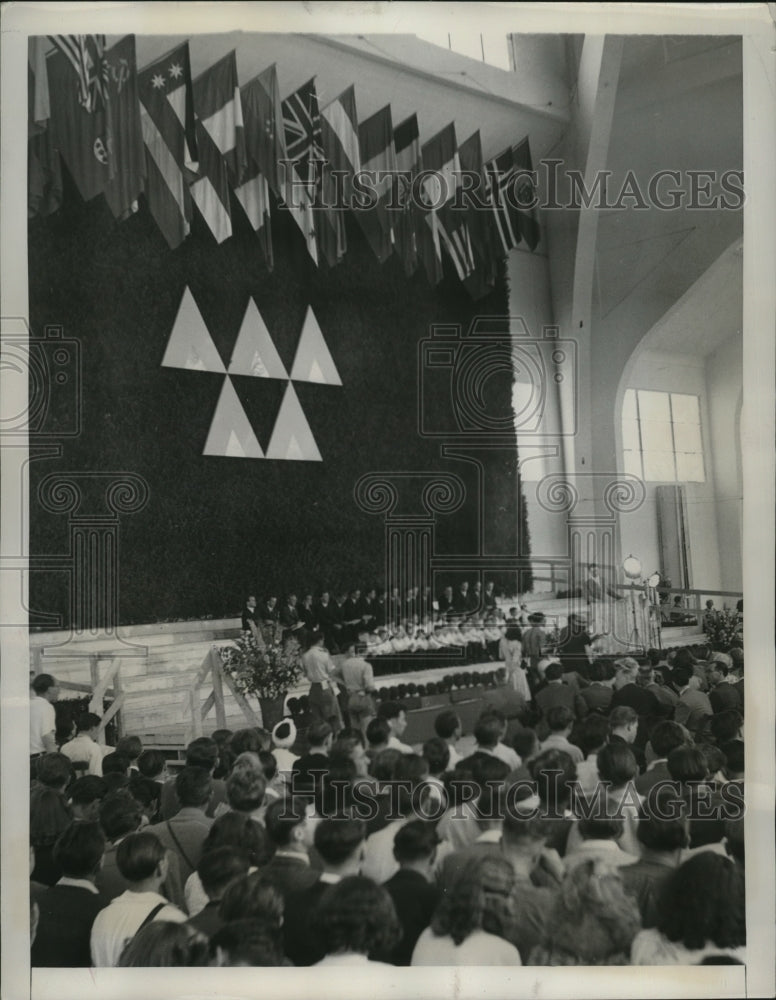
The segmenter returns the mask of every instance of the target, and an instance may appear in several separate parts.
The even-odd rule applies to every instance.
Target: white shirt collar
[[[476,843],[499,843],[502,837],[502,833],[501,829],[489,829],[480,834],[476,839]]]
[[[98,894],[98,890],[94,884],[94,883],[87,879],[81,878],[74,878],[62,876],[56,884],[59,885],[83,888],[94,894]]]
[[[321,873],[319,881],[326,884],[336,884],[340,882],[343,876],[332,872],[325,872],[325,871]]]

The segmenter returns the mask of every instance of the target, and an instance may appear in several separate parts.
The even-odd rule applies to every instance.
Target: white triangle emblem
[[[210,372],[225,373],[225,367],[190,291],[186,286],[162,362],[162,366]]]
[[[203,454],[212,456],[260,459],[264,458],[263,452],[228,375],[224,383],[213,418]]]
[[[266,325],[252,297],[248,303],[229,366],[229,374],[243,375],[287,380],[288,375],[276,349]]]
[[[308,307],[291,373],[292,380],[342,386],[342,382],[311,307]]]
[[[268,459],[300,461],[322,461],[320,453],[291,381],[289,382],[278,414],[266,455]]]

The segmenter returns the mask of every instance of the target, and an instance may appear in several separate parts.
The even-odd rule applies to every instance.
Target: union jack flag
[[[320,164],[324,157],[322,141],[322,130],[314,79],[312,79],[281,103],[287,156],[293,164],[298,177],[308,185],[312,192],[320,176]]]
[[[109,69],[105,56],[105,35],[73,35],[71,36],[49,36],[56,48],[64,54],[76,72],[79,104],[88,112],[92,113],[106,106],[108,90]]]

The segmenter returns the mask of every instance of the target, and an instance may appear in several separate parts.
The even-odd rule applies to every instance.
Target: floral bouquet
[[[283,638],[283,629],[278,626],[260,626],[257,631],[258,637],[251,631],[242,631],[234,646],[221,648],[220,653],[224,669],[233,679],[236,689],[244,695],[252,694],[262,699],[274,699],[282,697],[295,686],[302,676],[301,653],[299,642],[293,637]]]
[[[740,624],[737,612],[726,609],[718,611],[707,620],[706,633],[708,640],[714,650],[724,652],[728,651],[733,641],[739,637]]]

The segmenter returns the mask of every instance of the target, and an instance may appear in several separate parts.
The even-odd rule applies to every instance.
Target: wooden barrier
[[[125,702],[125,696],[121,684],[121,657],[108,653],[97,652],[88,655],[91,683],[87,684],[64,680],[58,681],[59,690],[72,691],[91,695],[88,710],[100,717],[100,724],[97,731],[96,742],[105,747],[105,729],[115,716],[116,731],[119,738],[124,734],[120,712]],[[104,675],[100,677],[100,664],[107,661],[110,665]],[[104,710],[104,702],[106,698],[111,700],[109,707]],[[36,659],[36,666],[41,662]]]
[[[184,715],[187,711],[190,716],[190,725],[187,742],[203,735],[203,723],[211,710],[215,708],[216,728],[221,729],[226,728],[226,713],[224,701],[224,685],[225,683],[242,712],[248,726],[260,726],[260,720],[243,695],[237,689],[231,676],[224,671],[219,651],[220,647],[213,646],[204,659],[196,677],[187,691],[183,705]],[[210,677],[212,687],[204,703],[200,703],[200,691]]]

